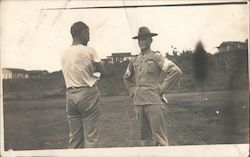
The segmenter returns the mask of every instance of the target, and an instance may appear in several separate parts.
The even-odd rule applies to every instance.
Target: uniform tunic
[[[134,105],[160,104],[164,104],[161,99],[161,94],[168,91],[178,80],[182,72],[181,71],[176,64],[159,54],[155,52],[151,52],[144,54],[140,54],[132,59],[128,66],[124,76],[124,81],[127,88],[131,97],[133,97],[134,101]],[[165,74],[165,78],[161,79]],[[164,73],[164,75],[161,74]]]

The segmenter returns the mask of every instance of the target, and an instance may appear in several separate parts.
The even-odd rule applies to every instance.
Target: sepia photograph
[[[249,157],[249,65],[248,61],[249,35],[249,1],[243,0],[226,1],[220,0],[153,1],[147,0],[51,0],[22,0],[18,1],[8,0],[2,0],[0,17],[1,71],[0,77],[1,121],[0,156],[162,156],[166,157],[175,156],[201,156],[204,152],[206,156],[222,156]]]

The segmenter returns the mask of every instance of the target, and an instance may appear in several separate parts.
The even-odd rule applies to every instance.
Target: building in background
[[[49,73],[48,72],[47,70],[38,70],[28,71],[23,69],[7,68],[2,68],[2,78],[5,79],[19,79],[36,78],[42,78]]]
[[[244,41],[246,42],[231,41],[222,42],[220,45],[221,46],[215,47],[218,48],[219,53],[222,52],[227,52],[240,51],[238,50],[242,51],[243,49],[243,51],[248,49],[248,40]]]
[[[112,63],[112,59],[109,55],[107,58],[101,59],[102,63],[106,64],[110,63],[108,64]]]
[[[130,60],[132,56],[130,52],[125,52],[121,53],[112,53],[112,54],[111,56],[107,56],[107,59],[103,59],[104,62],[109,63],[122,63],[122,62]]]
[[[28,71],[28,78],[42,78],[49,73],[48,72],[47,70],[34,70],[32,71]]]
[[[111,56],[114,63],[120,62],[119,63],[130,60],[131,58],[131,53],[128,53],[124,52],[126,53],[112,53],[112,56]]]
[[[2,71],[2,75],[3,79],[21,79],[28,78],[28,75],[26,70],[22,69],[7,68],[3,68]]]

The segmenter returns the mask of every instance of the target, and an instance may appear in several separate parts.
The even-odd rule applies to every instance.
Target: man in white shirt
[[[73,41],[72,45],[64,51],[61,58],[62,71],[66,86],[66,110],[69,122],[69,148],[92,148],[97,146],[98,136],[98,124],[100,97],[100,93],[96,83],[100,76],[100,72],[102,73],[104,69],[96,52],[93,48],[87,46],[89,39],[89,29],[87,25],[80,21],[75,23],[71,27],[71,33]]]

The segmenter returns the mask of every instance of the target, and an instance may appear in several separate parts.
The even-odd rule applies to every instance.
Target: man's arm
[[[166,76],[162,83],[162,84],[159,85],[159,89],[161,94],[165,93],[163,92],[168,92],[179,79],[182,73],[182,72],[178,66],[174,63],[168,59],[166,58],[164,58],[163,65],[162,64],[162,69],[166,74]]]
[[[101,74],[105,74],[105,68],[102,62],[94,62],[93,64],[94,68],[94,72],[100,72]]]
[[[95,50],[93,49],[92,55],[93,59],[93,61],[94,73],[98,73],[98,72],[102,74],[105,74],[105,69],[104,65],[101,61],[101,60]]]
[[[128,91],[130,96],[133,97],[134,95],[135,85],[134,74],[134,70],[132,62],[130,62],[124,75],[124,82],[126,87]]]

